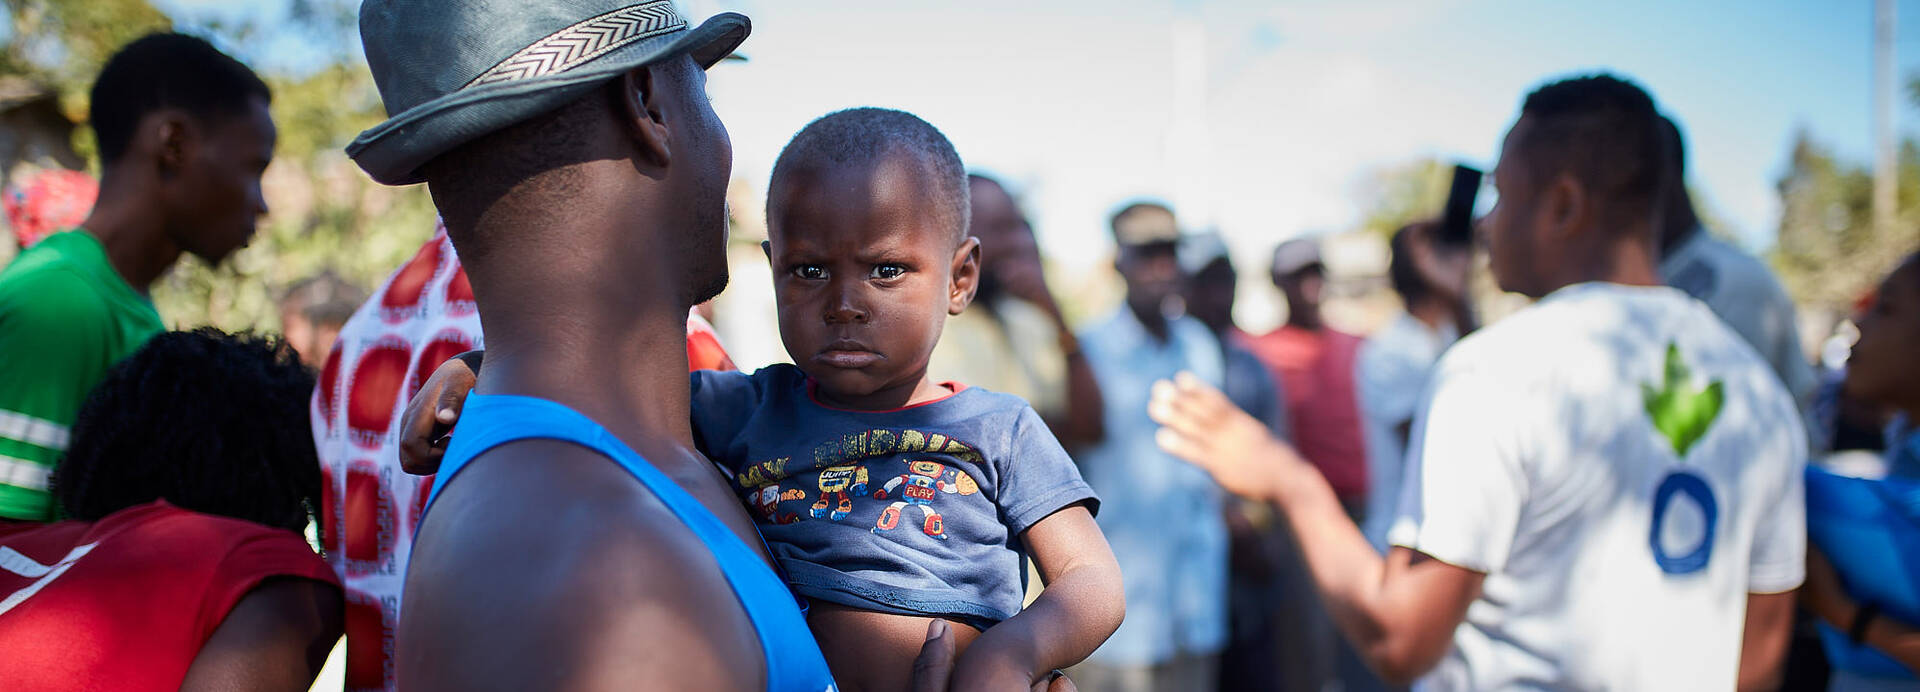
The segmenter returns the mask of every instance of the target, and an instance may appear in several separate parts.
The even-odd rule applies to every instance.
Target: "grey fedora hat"
[[[468,141],[564,105],[626,71],[673,55],[688,54],[704,69],[726,57],[751,31],[746,16],[722,12],[693,29],[669,0],[366,0],[360,8],[360,29],[366,56],[390,119],[359,134],[345,150],[375,181],[396,186],[424,181],[417,169],[433,158]]]

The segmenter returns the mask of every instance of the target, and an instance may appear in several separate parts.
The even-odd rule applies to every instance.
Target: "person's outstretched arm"
[[[1051,672],[1083,661],[1116,630],[1124,617],[1125,603],[1119,566],[1092,515],[1083,505],[1072,505],[1038,521],[1022,535],[1046,586],[1037,600],[1014,617],[990,627],[974,641],[953,668],[952,688],[960,690],[1022,690],[1049,681]]]
[[[1184,373],[1176,383],[1157,383],[1150,412],[1163,427],[1158,436],[1160,447],[1209,471],[1224,490],[1280,507],[1292,526],[1314,580],[1337,626],[1375,671],[1390,682],[1406,683],[1430,670],[1451,646],[1452,634],[1481,590],[1486,574],[1436,560],[1400,546],[1384,557],[1377,554],[1347,515],[1324,477],[1292,448],[1271,436],[1265,425],[1240,411],[1221,392]]]

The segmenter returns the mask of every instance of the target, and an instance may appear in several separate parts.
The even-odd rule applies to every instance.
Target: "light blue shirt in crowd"
[[[1222,492],[1206,473],[1159,450],[1153,438],[1158,427],[1146,413],[1152,383],[1186,370],[1219,387],[1223,373],[1222,351],[1216,339],[1201,323],[1185,317],[1171,320],[1168,342],[1156,341],[1124,305],[1117,314],[1080,333],[1079,340],[1100,387],[1104,406],[1105,440],[1076,454],[1084,479],[1103,500],[1097,520],[1123,571],[1127,616],[1118,630],[1089,660],[1106,665],[1143,666],[1169,662],[1178,655],[1211,655],[1223,650],[1227,634],[1227,537],[1222,515]]]

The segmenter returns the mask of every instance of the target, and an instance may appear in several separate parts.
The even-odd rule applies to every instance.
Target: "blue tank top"
[[[775,692],[822,692],[836,689],[828,668],[795,598],[777,574],[717,518],[682,488],[598,424],[563,405],[539,398],[503,395],[470,395],[466,400],[455,435],[438,472],[423,517],[453,477],[478,455],[505,443],[530,439],[550,439],[574,443],[606,456],[626,470],[674,513],[710,550],[755,629],[765,660],[768,690]]]

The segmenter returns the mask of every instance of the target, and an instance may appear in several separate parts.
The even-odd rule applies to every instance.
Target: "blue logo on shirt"
[[[1717,503],[1710,487],[1700,476],[1685,470],[1677,470],[1665,477],[1655,492],[1650,543],[1657,564],[1665,573],[1679,575],[1700,571],[1706,567],[1710,559],[1717,518]]]

